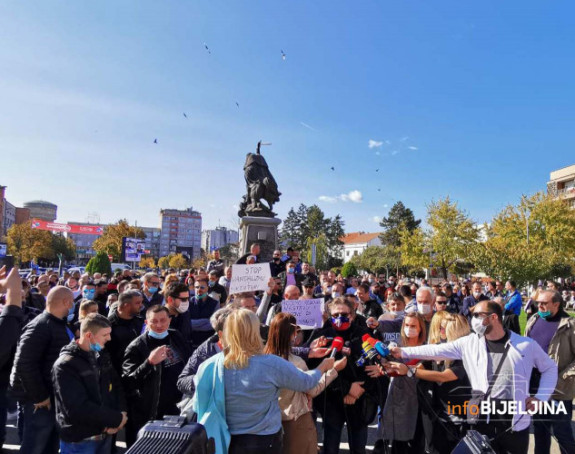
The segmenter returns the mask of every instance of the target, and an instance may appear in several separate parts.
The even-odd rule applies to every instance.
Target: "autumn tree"
[[[158,258],[158,267],[159,267],[164,270],[169,268],[170,266],[170,261],[173,256],[173,254],[170,254],[170,255]]]
[[[155,268],[156,266],[156,264],[154,258],[150,256],[146,256],[148,257],[142,257],[139,263],[139,267],[142,268]]]
[[[484,226],[486,239],[474,249],[473,259],[478,268],[493,277],[501,279],[512,279],[521,285],[530,282],[534,283],[539,279],[565,277],[571,274],[575,258],[575,210],[570,210],[563,202],[543,193],[538,193],[530,197],[523,196],[519,204],[515,206],[509,205],[496,215],[490,224]]]
[[[13,255],[18,263],[28,262],[37,259],[55,260],[53,233],[32,228],[30,223],[24,223],[22,224],[15,224],[11,226],[7,233],[7,238],[8,252]]]
[[[113,257],[113,261],[120,261],[122,252],[122,240],[124,237],[144,239],[146,237],[144,232],[141,228],[129,225],[127,221],[124,219],[115,224],[111,224],[105,227],[103,234],[93,242],[93,247],[97,252],[102,251],[106,252],[107,255],[111,255]]]
[[[449,271],[453,271],[458,260],[466,260],[470,257],[472,249],[477,245],[478,233],[475,223],[471,220],[467,213],[460,209],[456,202],[452,202],[448,196],[446,198],[430,204],[427,208],[427,216],[426,221],[429,228],[425,230],[419,227],[410,232],[407,228],[403,228],[400,233],[402,263],[413,268],[431,266],[435,267],[441,270],[443,278],[447,279]]]
[[[180,269],[185,268],[189,266],[189,262],[188,261],[183,255],[184,254],[176,254],[171,257],[169,261],[169,265],[171,268]]]

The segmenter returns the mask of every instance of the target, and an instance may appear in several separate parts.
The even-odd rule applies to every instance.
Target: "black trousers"
[[[255,435],[251,434],[233,435],[231,437],[230,445],[228,450],[228,454],[281,454],[282,444],[282,430],[272,435]]]
[[[492,423],[489,424],[481,423],[477,425],[476,430],[492,439],[491,445],[494,451],[498,454],[524,454],[528,452],[529,440],[529,428],[519,431],[505,431],[509,426]]]

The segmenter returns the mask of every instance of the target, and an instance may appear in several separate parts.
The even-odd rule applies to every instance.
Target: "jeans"
[[[341,435],[345,421],[344,415],[337,415],[334,413],[329,416],[328,421],[324,420],[324,454],[338,454],[341,439]],[[368,428],[365,426],[359,428],[355,427],[351,427],[347,426],[348,440],[350,448],[350,454],[365,454],[368,434]]]
[[[110,454],[112,445],[112,436],[108,436],[103,440],[95,441],[89,440],[80,442],[72,443],[61,441],[60,444],[60,454]]]
[[[230,446],[228,450],[228,454],[280,454],[282,449],[282,430],[273,435],[254,435],[252,434],[236,435],[231,436]]]
[[[20,454],[57,454],[59,447],[59,439],[56,427],[54,405],[52,404],[51,409],[43,408],[34,411],[34,405],[30,403],[20,404],[22,408],[22,417],[19,422],[22,426],[22,442],[20,450]]]
[[[561,454],[575,454],[575,441],[571,425],[571,421],[573,409],[573,404],[571,400],[564,400],[563,403],[568,414],[544,415],[536,420],[534,417],[535,454],[549,454],[551,443],[551,433],[555,436],[560,447]]]

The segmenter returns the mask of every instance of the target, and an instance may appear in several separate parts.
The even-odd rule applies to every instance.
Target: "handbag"
[[[485,393],[476,390],[472,390],[467,413],[467,420],[468,424],[474,425],[480,422],[480,411],[478,411],[474,414],[468,409],[474,406],[479,409],[482,401],[486,400],[489,396],[500,372],[504,362],[506,358],[511,345],[509,340],[506,345],[503,353],[496,370],[489,381],[488,389]]]

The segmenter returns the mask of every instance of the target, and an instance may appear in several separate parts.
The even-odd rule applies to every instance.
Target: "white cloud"
[[[384,208],[388,208],[389,205],[388,204],[384,204],[383,206]]]
[[[381,217],[377,216],[373,216],[372,219],[373,222],[379,224],[381,221]]]
[[[409,138],[410,137],[406,136],[402,138],[401,137],[400,141],[403,142],[407,141]]]
[[[409,146],[408,148],[411,150],[418,150],[418,148],[414,146]]]
[[[395,156],[396,155],[400,152],[397,150],[393,150],[391,153],[391,155]]]
[[[371,139],[368,142],[368,146],[370,149],[374,148],[378,148],[382,146],[383,144],[384,143],[380,141],[376,141]]]
[[[322,195],[318,198],[320,201],[330,203],[335,203],[338,201],[358,203],[361,203],[363,199],[362,193],[358,190],[353,190],[348,193],[339,195],[335,197]]]
[[[333,203],[337,202],[338,198],[336,197],[327,196],[321,195],[323,196],[319,196],[319,200],[324,202]]]

